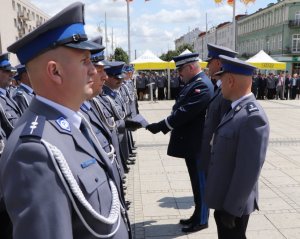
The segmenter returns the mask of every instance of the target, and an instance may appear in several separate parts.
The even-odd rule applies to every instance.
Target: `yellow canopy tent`
[[[156,70],[167,69],[169,66],[169,62],[164,61],[159,58],[153,54],[150,50],[146,50],[144,54],[139,57],[135,60],[130,63],[134,65],[135,70]]]
[[[246,61],[248,63],[262,70],[285,70],[286,68],[286,63],[282,62],[279,62],[275,60],[265,52],[262,50],[255,55]]]

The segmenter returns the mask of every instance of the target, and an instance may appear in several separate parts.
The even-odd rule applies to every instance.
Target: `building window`
[[[278,49],[280,49],[281,51],[282,47],[282,36],[280,33],[278,36]]]
[[[300,11],[297,11],[295,14],[295,19],[296,23],[300,23]]]
[[[13,10],[15,10],[15,1],[13,0],[12,3]]]
[[[292,52],[295,53],[299,53],[300,51],[300,34],[294,34],[292,40]]]

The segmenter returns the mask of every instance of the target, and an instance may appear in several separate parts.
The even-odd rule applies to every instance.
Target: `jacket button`
[[[95,178],[95,182],[98,182],[100,180],[97,178]]]

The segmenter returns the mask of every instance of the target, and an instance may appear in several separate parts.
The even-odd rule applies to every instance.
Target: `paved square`
[[[178,223],[179,219],[189,217],[193,211],[193,202],[190,183],[184,160],[167,156],[166,153],[169,140],[169,134],[164,135],[160,133],[154,135],[144,129],[140,129],[134,133],[138,148],[138,153],[136,165],[132,166],[127,181],[128,190],[126,196],[133,203],[129,212],[133,227],[135,239],[145,239],[198,238],[217,239],[216,227],[212,216],[210,217],[209,228],[201,232],[186,234],[181,232],[181,227]],[[267,156],[260,179],[260,211],[256,211],[250,218],[247,235],[248,239],[284,239],[300,239],[300,101],[279,101],[273,100],[271,101],[260,101],[268,116],[271,130],[270,139]],[[140,112],[150,123],[158,121],[168,116],[175,101],[160,101],[156,103],[141,101],[139,105]]]

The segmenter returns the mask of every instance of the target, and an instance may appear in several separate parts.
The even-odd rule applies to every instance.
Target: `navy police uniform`
[[[0,194],[4,199],[5,205],[13,224],[13,238],[18,239],[47,239],[60,238],[69,239],[73,238],[88,239],[97,238],[102,235],[108,238],[131,238],[130,228],[127,215],[118,190],[113,172],[107,155],[92,136],[89,124],[74,111],[41,96],[36,96],[32,101],[29,107],[20,119],[10,137],[0,162]],[[84,4],[75,2],[42,25],[9,47],[8,50],[16,53],[21,63],[26,64],[41,53],[58,46],[94,51],[99,51],[105,48],[88,41],[84,29]]]
[[[22,112],[24,112],[28,107],[34,95],[33,89],[29,86],[21,82],[20,84],[12,94],[12,97],[19,107]],[[14,78],[18,81],[20,81],[22,77],[22,74],[27,74],[25,66],[20,64],[16,67],[17,69],[18,75]]]
[[[211,150],[210,144],[213,134],[215,130],[219,124],[223,116],[228,110],[231,106],[230,107],[231,102],[223,98],[221,90],[221,84],[220,79],[216,84],[217,88],[214,93],[214,94],[209,103],[208,109],[207,109],[204,127],[201,145],[201,149],[199,159],[199,170],[205,171],[207,173],[209,163]],[[207,44],[208,52],[208,57],[206,60],[209,68],[209,62],[214,59],[219,59],[219,55],[225,55],[233,57],[238,53],[233,51],[228,48],[216,45],[211,44]]]
[[[199,154],[199,150],[201,145],[201,138],[203,130],[206,111],[209,102],[213,93],[213,85],[204,72],[201,71],[188,82],[181,91],[172,109],[172,113],[165,119],[157,123],[151,124],[145,127],[153,133],[161,131],[164,133],[171,131],[170,141],[168,147],[167,154],[174,157],[184,158],[186,163],[191,181],[195,205],[194,213],[187,223],[185,220],[181,221],[182,224],[189,224],[200,226],[202,230],[207,227],[208,213],[208,208],[203,205],[205,180],[204,174],[198,174],[197,169],[197,158]],[[199,60],[198,55],[194,53],[180,56],[174,58],[177,67],[183,66],[185,64]]]
[[[9,82],[3,82],[2,86],[3,86],[0,90],[0,116],[2,129],[3,129],[7,137],[9,136],[16,123],[20,117],[21,115],[21,111],[17,104],[12,98],[9,92],[8,87]],[[11,64],[9,61],[9,57],[8,53],[7,53],[0,55],[0,70],[4,71],[11,72],[15,70],[15,68],[11,66]],[[7,81],[10,79],[0,79],[0,81]]]
[[[211,161],[209,166],[205,198],[207,205],[211,208],[215,209],[215,218],[218,230],[218,235],[220,239],[235,239],[246,238],[245,233],[250,213],[258,208],[258,180],[266,155],[269,136],[269,125],[267,117],[263,109],[256,100],[253,94],[249,92],[250,93],[231,103],[231,109],[222,119],[215,132],[212,140]],[[222,69],[218,74],[229,72],[236,75],[246,75],[251,77],[255,68],[240,60],[233,58],[221,55]]]

